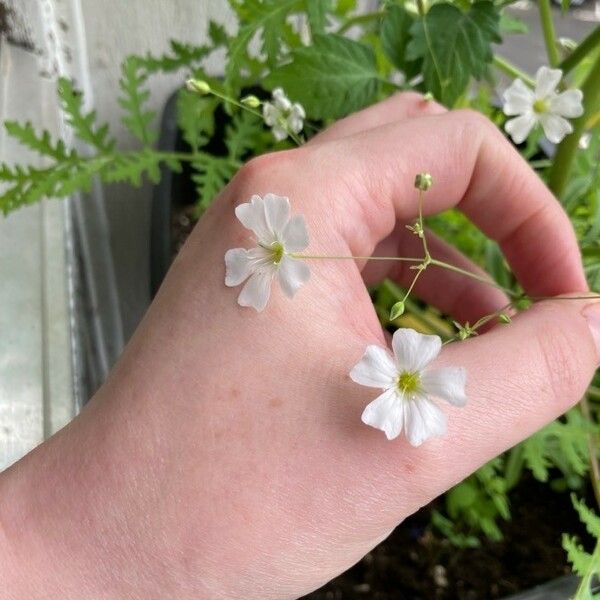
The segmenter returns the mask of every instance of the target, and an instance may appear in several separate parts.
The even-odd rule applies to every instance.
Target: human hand
[[[375,393],[352,382],[347,375],[369,344],[386,344],[365,286],[388,276],[406,285],[412,272],[394,263],[312,262],[312,279],[291,302],[275,289],[264,313],[237,306],[238,289],[225,288],[223,258],[227,249],[246,245],[247,233],[234,216],[234,207],[253,195],[271,192],[290,197],[293,213],[305,215],[311,236],[310,254],[417,256],[420,242],[402,227],[416,218],[415,173],[430,170],[436,182],[425,198],[428,215],[458,205],[487,235],[497,240],[528,294],[546,296],[587,291],[576,242],[568,219],[548,190],[490,122],[470,111],[446,112],[413,94],[400,94],[334,125],[302,148],[261,157],[244,167],[201,220],[175,262],[153,304],[108,381],[74,422],[7,472],[0,478],[0,550],[2,577],[14,598],[295,598],[317,587],[353,564],[408,515],[569,408],[580,399],[600,359],[600,303],[591,301],[546,301],[477,338],[446,346],[436,364],[467,368],[469,404],[463,409],[444,407],[450,417],[448,434],[414,449],[402,437],[389,443],[383,434],[362,424],[359,415]],[[454,273],[430,269],[419,279],[415,293],[461,321],[474,320],[507,304],[502,292]],[[430,236],[431,255],[474,270],[466,259],[437,239]]]

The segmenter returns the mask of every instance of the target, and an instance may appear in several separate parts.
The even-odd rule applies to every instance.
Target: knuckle
[[[480,139],[487,136],[502,137],[496,126],[483,114],[475,110],[468,108],[452,111],[450,115],[457,120],[466,137],[471,138]]]
[[[556,325],[548,324],[537,335],[537,344],[542,363],[540,376],[543,382],[543,391],[547,393],[548,397],[562,408],[566,408],[576,403],[583,392],[579,366],[577,359],[578,353],[576,345],[571,335],[562,328]]]

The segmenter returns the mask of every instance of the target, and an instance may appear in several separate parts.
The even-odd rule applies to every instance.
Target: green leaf
[[[213,97],[202,97],[183,88],[178,94],[177,99],[177,123],[182,132],[183,138],[190,146],[195,151],[206,144],[214,134],[215,121],[214,120],[214,112],[219,100]]]
[[[226,68],[226,81],[230,85],[239,81],[241,69],[248,64],[248,45],[258,31],[260,36],[260,52],[265,55],[268,64],[275,64],[282,49],[281,37],[286,28],[287,17],[301,8],[302,0],[233,0],[231,4],[240,19],[240,27],[238,33],[229,43],[228,61]]]
[[[209,20],[209,37],[212,43],[212,49],[214,49],[222,46],[227,47],[230,38],[228,34],[223,25],[212,20]]]
[[[205,155],[192,162],[192,167],[194,171],[192,179],[196,186],[198,197],[198,205],[201,210],[207,208],[215,197],[227,183],[235,172],[236,168],[228,158],[218,157],[209,155]]]
[[[336,118],[357,110],[371,103],[376,99],[380,83],[375,56],[372,49],[358,42],[336,35],[315,35],[313,46],[300,48],[293,52],[293,61],[272,72],[267,78],[265,84],[271,89],[281,85],[292,100],[300,102],[312,119]]]
[[[154,112],[146,109],[144,105],[148,100],[151,93],[143,88],[148,76],[144,72],[139,58],[135,56],[130,56],[122,63],[122,76],[119,83],[122,93],[118,100],[119,105],[124,109],[126,114],[122,117],[122,121],[132,133],[136,137],[146,146],[151,146],[157,140],[157,133],[151,126],[155,116]]]
[[[257,139],[263,130],[263,121],[255,115],[245,111],[233,115],[232,123],[226,126],[225,142],[229,155],[232,160],[242,161],[256,146]]]
[[[20,143],[46,157],[52,158],[58,161],[68,160],[76,155],[74,151],[68,151],[65,146],[63,141],[59,140],[54,143],[49,132],[45,130],[39,136],[29,121],[23,124],[13,121],[6,121],[4,124],[6,129],[10,136],[18,140]]]
[[[94,110],[88,113],[83,113],[83,98],[81,94],[75,90],[71,80],[64,78],[60,78],[58,82],[58,92],[62,109],[65,114],[67,123],[72,127],[77,137],[82,141],[94,147],[101,152],[110,152],[113,148],[115,144],[114,140],[108,137],[108,125],[105,124],[99,127],[96,124],[96,114]]]
[[[452,4],[442,3],[433,5],[423,18],[416,21],[411,28],[412,39],[407,48],[406,57],[410,60],[422,59],[422,70],[427,91],[431,91],[437,98],[450,107],[465,90],[472,76],[480,80],[485,75],[488,64],[493,60],[492,43],[502,41],[499,32],[499,11],[490,0],[481,0],[473,3],[468,11],[464,12]]]
[[[133,57],[141,69],[148,75],[159,72],[167,73],[176,71],[182,68],[193,70],[196,64],[200,62],[214,49],[208,46],[199,46],[170,40],[170,54],[164,54],[159,56],[155,56],[149,53],[142,57],[138,56]],[[211,34],[215,34],[215,30],[211,29]]]
[[[312,35],[325,33],[325,28],[327,24],[327,15],[331,8],[331,0],[306,0],[306,10]]]
[[[529,33],[529,28],[527,24],[522,20],[514,17],[503,11],[500,18],[499,26],[501,33],[508,34],[525,34]]]
[[[392,5],[389,8],[383,20],[381,28],[381,44],[386,55],[393,65],[400,70],[405,73],[410,70],[406,58],[406,49],[410,39],[410,29],[414,22],[413,16],[403,7],[399,5]]]
[[[582,499],[578,500],[576,496],[572,493],[571,498],[574,507],[578,514],[581,521],[586,527],[589,534],[600,540],[600,517],[592,510],[588,507]]]

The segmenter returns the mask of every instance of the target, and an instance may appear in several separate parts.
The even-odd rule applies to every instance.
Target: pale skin
[[[290,302],[275,285],[267,309],[260,314],[236,304],[239,289],[225,288],[223,256],[228,248],[249,246],[248,234],[234,217],[234,207],[258,192],[290,196],[293,213],[305,215],[311,236],[309,254],[417,256],[422,243],[402,226],[416,217],[415,173],[430,171],[436,183],[426,195],[427,215],[458,205],[488,235],[498,241],[528,294],[544,296],[588,292],[571,224],[550,192],[491,123],[471,111],[450,112],[413,94],[401,94],[339,122],[300,149],[264,156],[245,165],[201,220],[175,262],[161,290],[108,381],[72,423],[0,476],[0,578],[5,599],[295,598],[314,589],[352,565],[411,513],[575,404],[583,394],[600,359],[588,322],[600,322],[597,300],[543,301],[507,325],[496,327],[474,339],[445,346],[437,365],[462,365],[468,370],[468,405],[462,409],[443,406],[449,417],[449,434],[413,449],[402,436],[392,442],[360,421],[361,412],[377,391],[354,384],[347,375],[368,344],[386,344],[365,286],[388,275],[406,286],[414,275],[401,263],[314,260],[311,280]],[[503,293],[457,274],[431,268],[421,277],[414,292],[461,321],[474,320],[507,304]],[[430,238],[431,254],[469,269],[469,263],[438,239]]]

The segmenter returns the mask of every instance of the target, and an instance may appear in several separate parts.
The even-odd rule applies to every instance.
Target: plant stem
[[[366,260],[401,261],[418,263],[422,262],[422,258],[396,257],[368,256],[356,256],[352,255],[342,256],[316,255],[307,255],[296,253],[291,253],[290,256],[299,259],[322,259],[345,260]]]
[[[556,37],[554,25],[552,17],[550,0],[538,0],[538,5],[541,24],[549,62],[551,67],[555,67],[559,64],[560,58],[556,42]]]
[[[598,448],[599,440],[593,431],[588,433],[588,446],[590,457],[590,475],[594,494],[598,507],[600,507],[600,464],[598,458]],[[583,396],[580,402],[580,408],[583,416],[589,424],[593,425],[594,423],[593,417],[591,411],[587,394]]]
[[[519,78],[527,85],[533,89],[535,86],[535,80],[530,76],[515,65],[499,55],[494,55],[494,65],[501,71],[512,78]]]
[[[496,287],[504,292],[508,295],[514,297],[520,297],[520,294],[502,286],[494,281],[490,278],[483,277],[471,272],[442,261],[431,258],[430,264],[461,274],[483,283]]]
[[[600,56],[598,56],[582,86],[584,110],[583,114],[572,122],[573,132],[564,138],[557,148],[552,167],[549,174],[548,185],[555,195],[560,197],[564,191],[578,147],[579,141],[585,129],[586,123],[594,113],[600,100]]]
[[[559,65],[565,75],[571,71],[576,66],[597,46],[600,45],[600,24],[582,41],[577,46]]]

